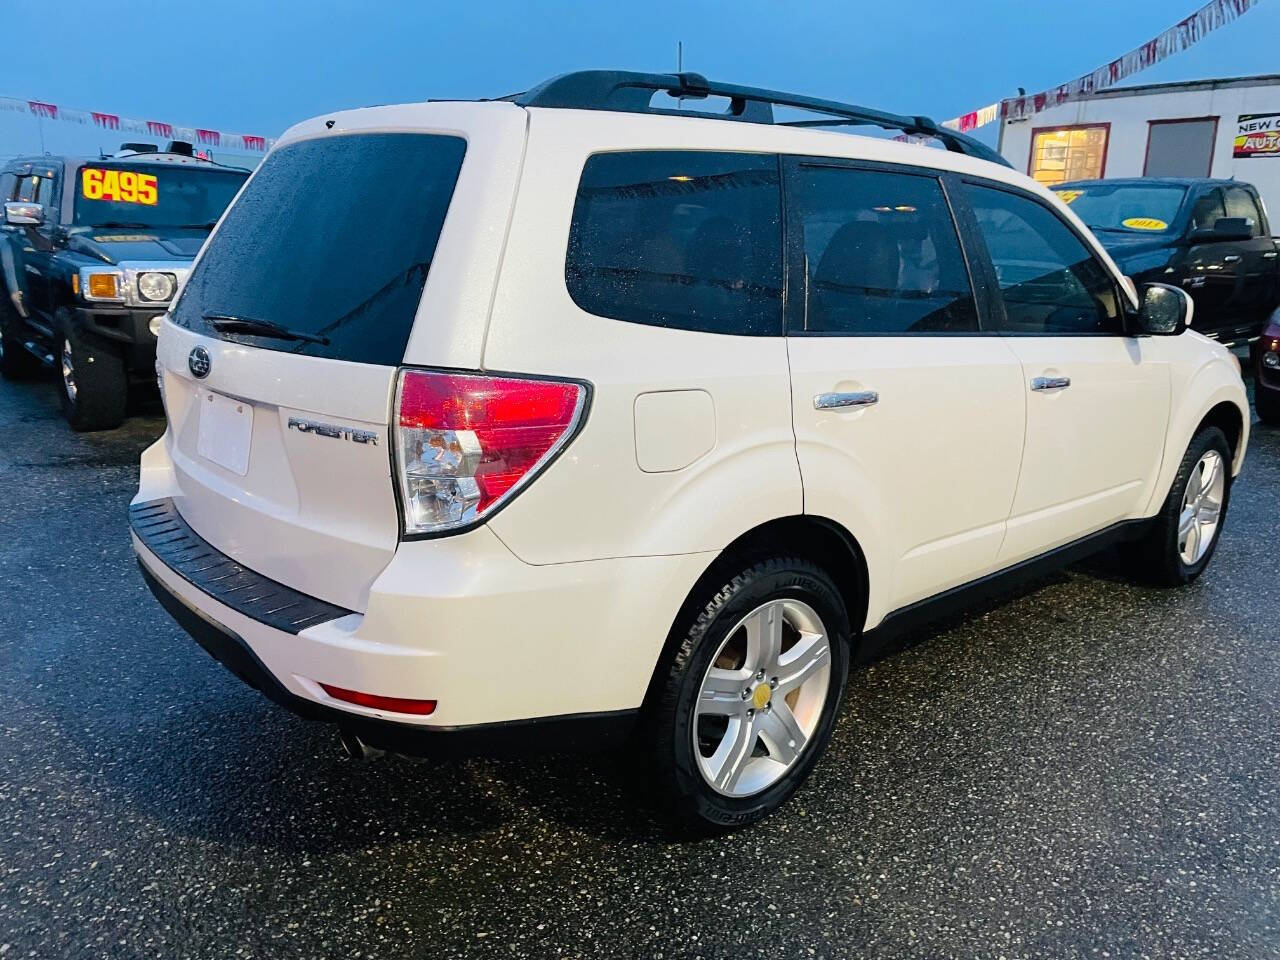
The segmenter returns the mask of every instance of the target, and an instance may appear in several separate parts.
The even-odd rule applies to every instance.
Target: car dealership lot
[[[0,956],[625,956],[1271,956],[1280,950],[1280,624],[1275,597],[1280,578],[1280,433],[1257,425],[1215,564],[1197,584],[1176,592],[1131,587],[1097,561],[916,638],[914,644],[855,672],[830,751],[796,800],[760,826],[722,839],[674,843],[632,794],[645,789],[632,757],[420,763],[391,758],[362,766],[339,757],[333,730],[291,717],[230,676],[184,635],[147,593],[131,557],[124,509],[137,483],[137,454],[162,428],[156,409],[109,434],[72,435],[61,422],[50,384],[0,384],[0,522],[6,538],[0,556]]]

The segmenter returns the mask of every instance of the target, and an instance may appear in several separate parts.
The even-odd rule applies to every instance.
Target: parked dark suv
[[[0,370],[8,378],[36,375],[42,367],[57,368],[59,392],[65,416],[75,430],[114,428],[123,420],[130,383],[153,382],[157,325],[205,239],[248,175],[244,170],[226,167],[192,156],[188,145],[174,144],[168,153],[128,151],[97,159],[47,156],[13,160],[0,171],[0,194],[5,206],[0,238]]]
[[[1095,233],[1124,273],[1139,286],[1155,281],[1178,286],[1190,293],[1195,304],[1192,328],[1234,346],[1256,338],[1268,317],[1280,301],[1280,260],[1263,203],[1253,185],[1232,180],[1144,178],[1069,182],[1052,188]]]

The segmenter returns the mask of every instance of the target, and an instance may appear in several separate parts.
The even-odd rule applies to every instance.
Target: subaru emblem
[[[211,371],[211,358],[207,350],[202,346],[196,346],[191,350],[188,360],[189,369],[196,378],[206,378]]]

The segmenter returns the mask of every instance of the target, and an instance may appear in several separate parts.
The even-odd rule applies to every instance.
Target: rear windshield
[[[389,133],[323,137],[282,147],[268,157],[211,240],[174,309],[175,322],[190,329],[266,349],[380,365],[400,364],[463,159],[466,141],[452,136]],[[240,331],[217,333],[210,317],[231,317],[262,322],[328,342],[251,335]]]
[[[172,228],[211,229],[248,177],[248,172],[156,163],[129,166],[110,164],[87,165],[78,171],[74,213],[74,224],[97,227]]]

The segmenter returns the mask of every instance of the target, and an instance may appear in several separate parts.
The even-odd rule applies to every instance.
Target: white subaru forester
[[[1171,286],[1136,291],[1070,209],[982,145],[926,120],[680,75],[570,74],[505,100],[376,107],[316,118],[288,130],[223,217],[162,328],[158,365],[169,429],[142,457],[140,488],[131,508],[132,539],[146,580],[165,607],[215,657],[271,698],[302,714],[338,722],[350,747],[426,754],[599,747],[641,737],[669,809],[703,827],[750,823],[784,802],[818,761],[839,709],[850,661],[871,633],[899,631],[961,600],[1123,540],[1136,577],[1172,585],[1195,579],[1213,556],[1250,425],[1238,362],[1222,347],[1185,328],[1191,303]],[[948,150],[815,128],[863,123],[938,138]]]

